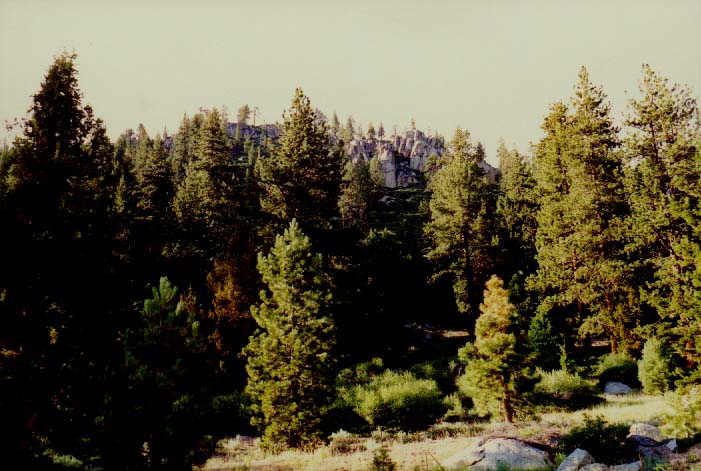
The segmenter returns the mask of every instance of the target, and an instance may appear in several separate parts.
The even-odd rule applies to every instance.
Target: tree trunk
[[[511,402],[511,393],[507,381],[502,377],[503,396],[502,400],[502,404],[504,412],[504,418],[507,423],[513,423],[513,408]]]

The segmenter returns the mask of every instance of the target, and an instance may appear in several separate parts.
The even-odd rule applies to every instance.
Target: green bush
[[[396,465],[389,456],[389,451],[383,447],[376,450],[373,454],[373,459],[370,471],[396,471]]]
[[[636,361],[626,353],[610,353],[602,357],[595,370],[595,374],[598,379],[599,385],[602,388],[607,382],[614,381],[620,382],[635,388],[640,387],[640,383],[638,379],[638,366]]]
[[[565,370],[558,370],[547,372],[538,369],[538,373],[541,379],[535,386],[534,391],[537,397],[539,403],[543,403],[547,405],[554,405],[560,408],[571,410],[588,407],[599,402],[603,401],[596,393],[595,389],[591,383],[580,376],[576,373],[571,373]]]
[[[674,367],[670,352],[657,338],[650,338],[645,344],[642,354],[642,358],[638,364],[638,373],[639,379],[645,393],[649,394],[664,393],[670,389],[674,378]]]
[[[611,465],[623,463],[629,458],[626,454],[625,439],[629,430],[629,424],[610,424],[605,421],[602,416],[592,417],[585,414],[583,426],[574,428],[566,435],[562,439],[559,451],[568,455],[577,448],[586,450],[593,454],[598,461]]]
[[[454,368],[450,366],[455,364],[456,357],[443,357],[414,365],[409,368],[410,372],[420,379],[434,380],[444,394],[448,394],[453,393],[456,389],[455,378],[452,372]]]
[[[701,431],[701,386],[696,385],[686,389],[677,391],[669,396],[670,402],[673,412],[665,417],[664,421],[663,432],[668,436],[679,438],[686,438],[693,437]]]
[[[401,372],[385,371],[382,375],[374,377],[369,384],[354,387],[346,397],[353,405],[355,411],[373,427],[382,427],[394,430],[419,430],[427,428],[445,413],[446,409],[441,392],[434,381],[418,379],[409,372]]]

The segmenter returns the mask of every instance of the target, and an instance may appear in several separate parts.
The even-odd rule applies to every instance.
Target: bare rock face
[[[508,438],[493,438],[480,440],[463,451],[456,454],[442,464],[447,470],[468,467],[473,471],[491,470],[505,468],[521,469],[525,470],[546,468],[552,466],[552,462],[545,451],[527,444],[519,440]]]
[[[580,468],[579,467],[579,471],[609,471],[609,466],[601,463],[593,463]]]
[[[605,384],[604,391],[605,394],[616,395],[623,395],[630,394],[634,391],[629,386],[619,382],[611,381]]]
[[[564,460],[562,462],[556,471],[577,471],[582,467],[594,463],[595,461],[594,457],[587,451],[582,449],[577,448]]]
[[[634,423],[630,428],[629,435],[636,435],[650,438],[658,442],[662,442],[664,438],[660,429],[652,425],[645,423]]]
[[[385,179],[385,185],[389,188],[395,188],[397,185],[397,179],[394,152],[391,145],[387,143],[381,143],[378,148],[377,157],[381,164]]]
[[[374,155],[380,160],[385,176],[385,186],[391,188],[411,186],[419,181],[419,174],[425,172],[427,161],[431,156],[440,157],[446,151],[442,141],[434,137],[426,136],[422,131],[413,129],[385,140],[369,139],[353,139],[349,145],[349,159],[353,162],[363,161],[368,162]],[[498,181],[499,171],[486,162],[479,163],[489,181],[493,183]]]

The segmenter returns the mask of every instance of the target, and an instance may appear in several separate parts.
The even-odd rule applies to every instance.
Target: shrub
[[[582,378],[576,373],[571,373],[565,370],[557,370],[548,372],[538,371],[541,379],[535,386],[534,391],[538,397],[540,403],[544,403],[548,405],[556,405],[560,408],[573,410],[590,406],[603,400],[598,396],[592,384],[588,381]]]
[[[650,338],[645,344],[642,354],[642,358],[638,364],[638,373],[639,379],[645,393],[651,394],[667,392],[670,388],[674,377],[674,367],[670,353],[666,347],[656,338]]]
[[[447,410],[442,419],[443,421],[450,422],[464,421],[471,417],[470,410],[473,406],[472,401],[468,398],[463,398],[457,392],[444,397],[444,403],[447,409]]]
[[[389,451],[383,447],[376,450],[373,455],[373,459],[370,471],[396,471],[396,465],[389,456]]]
[[[339,431],[334,433],[329,436],[329,449],[333,455],[351,453],[357,451],[364,450],[365,448],[361,440],[357,435],[347,432],[341,428]]]
[[[433,360],[417,364],[410,367],[409,371],[420,379],[425,379],[434,380],[444,394],[449,394],[455,391],[455,378],[452,372],[454,368],[450,367],[455,364],[456,357],[442,357]]]
[[[396,430],[417,430],[424,429],[433,423],[447,411],[441,394],[434,380],[424,380],[418,379],[408,372],[398,373],[386,370],[382,375],[375,377],[369,384],[357,386],[352,390],[351,398],[353,402],[355,411],[374,427],[383,427]]]
[[[586,415],[584,417],[584,425],[580,427],[576,427],[563,437],[561,446],[559,451],[568,454],[577,448],[583,449],[595,454],[597,461],[609,464],[618,464],[626,461],[625,439],[629,430],[629,425],[625,424],[610,424],[605,421],[602,416],[593,417]]]
[[[701,429],[701,386],[697,385],[684,390],[680,390],[670,395],[670,402],[673,412],[665,417],[664,422],[663,431],[668,436],[680,438],[687,438],[692,437],[698,433]]]
[[[602,357],[594,373],[598,378],[600,388],[608,382],[615,381],[621,382],[631,387],[639,387],[637,362],[631,357],[624,353],[610,353]]]

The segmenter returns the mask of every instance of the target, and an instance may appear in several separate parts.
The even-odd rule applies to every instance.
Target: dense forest
[[[701,382],[701,134],[697,101],[688,88],[673,84],[644,64],[638,94],[629,101],[623,126],[617,127],[605,93],[582,67],[570,98],[551,105],[542,124],[544,137],[525,155],[502,144],[497,151],[498,171],[487,173],[484,148],[467,130],[457,129],[451,139],[431,135],[437,147],[410,183],[387,189],[385,169],[376,154],[352,159],[359,142],[378,146],[393,139],[382,125],[361,127],[352,120],[327,119],[298,88],[279,125],[250,124],[255,108],[241,106],[233,126],[224,109],[201,109],[183,117],[177,133],[150,133],[141,125],[111,141],[97,111],[82,102],[75,55],[63,53],[50,66],[32,101],[20,135],[0,149],[0,207],[2,262],[0,273],[0,401],[3,411],[5,460],[36,469],[53,469],[60,458],[93,469],[189,469],[207,458],[219,438],[239,434],[261,436],[267,450],[315,447],[336,431],[422,430],[441,420],[519,420],[554,398],[537,387],[546,373],[593,376],[603,359],[639,369],[629,381],[649,392],[685,391]]]

